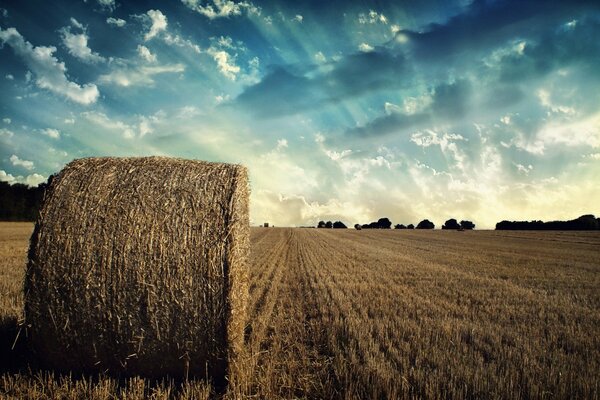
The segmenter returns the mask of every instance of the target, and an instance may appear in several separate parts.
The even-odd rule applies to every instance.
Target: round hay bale
[[[103,371],[118,375],[165,376],[185,378],[189,376],[224,378],[229,361],[243,346],[248,284],[247,258],[249,250],[248,183],[246,167],[236,165],[157,157],[137,158],[90,158],[76,160],[67,165],[49,185],[31,241],[25,283],[25,316],[33,348],[43,365],[54,369],[87,372]]]

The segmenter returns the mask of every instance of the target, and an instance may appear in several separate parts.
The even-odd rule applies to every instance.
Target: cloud
[[[106,19],[106,23],[120,28],[125,26],[126,25],[126,21],[119,18],[109,17]]]
[[[112,84],[123,87],[138,86],[153,86],[155,83],[154,76],[156,75],[168,73],[180,73],[185,71],[185,64],[168,64],[166,65],[146,66],[128,67],[120,68],[99,77],[99,82],[106,84]]]
[[[388,20],[386,16],[373,10],[371,10],[367,13],[359,13],[358,18],[358,22],[361,24],[374,24],[378,23],[387,24]]]
[[[10,183],[8,184],[12,184],[15,183],[16,179],[12,174],[10,174],[3,170],[0,170],[0,181]]]
[[[5,128],[0,128],[0,137],[12,138],[14,135],[15,134],[11,131]]]
[[[59,139],[61,135],[60,133],[61,132],[56,129],[51,128],[48,128],[41,130],[42,134],[43,134],[53,139]]]
[[[31,187],[34,187],[46,181],[46,178],[41,175],[36,173],[28,175],[27,177],[19,176],[14,176],[10,174],[3,170],[0,170],[0,181],[9,183],[10,184],[19,183],[23,183]]]
[[[244,108],[262,117],[277,117],[287,114],[294,114],[309,109],[319,107],[326,103],[333,103],[349,98],[355,98],[383,88],[389,89],[404,86],[407,82],[406,77],[410,70],[402,55],[395,55],[385,51],[374,51],[368,52],[360,52],[348,55],[336,61],[329,62],[327,70],[303,70],[296,68],[280,66],[272,69],[261,81],[254,85],[250,86],[235,100],[235,104]]]
[[[116,8],[116,4],[115,0],[97,0],[97,2],[103,9],[108,11],[111,12],[115,10]]]
[[[293,17],[295,18],[291,18],[293,19],[291,20],[299,23],[302,23],[304,18],[302,15],[298,14]]]
[[[35,174],[28,175],[25,179],[24,183],[29,186],[32,187],[38,186],[40,184],[46,181],[46,178],[40,174],[34,173]]]
[[[153,63],[157,61],[157,58],[155,54],[152,54],[148,48],[142,45],[138,45],[137,47],[137,51],[139,56],[146,61],[150,63]]]
[[[206,52],[213,57],[221,74],[234,82],[241,70],[239,66],[235,64],[235,57],[230,55],[229,53],[223,50],[217,49],[211,46]]]
[[[141,138],[149,134],[154,132],[154,126],[160,123],[164,116],[164,112],[160,111],[151,116],[138,115],[135,117],[136,121],[131,121],[127,123],[108,116],[106,114],[99,112],[91,111],[81,113],[81,116],[93,124],[105,130],[120,133],[124,139],[133,139],[137,137]]]
[[[370,52],[374,50],[374,47],[368,44],[363,42],[358,47],[361,52]]]
[[[260,15],[261,11],[259,7],[248,1],[236,2],[229,0],[215,0],[209,1],[209,4],[205,5],[200,4],[199,0],[182,0],[182,3],[192,10],[201,14],[210,19],[214,19],[241,15],[244,11],[251,15]]]
[[[36,76],[36,82],[37,86],[63,96],[72,101],[85,105],[94,104],[99,96],[99,92],[96,85],[90,83],[82,85],[69,81],[66,76],[67,69],[64,63],[59,61],[53,54],[57,49],[54,47],[49,47],[41,46],[35,47],[30,43],[26,41],[15,28],[9,28],[3,31],[0,27],[0,40],[4,43],[9,44],[17,55],[21,57],[26,65]]]
[[[34,168],[34,164],[32,161],[24,160],[21,159],[17,156],[13,154],[10,158],[10,160],[13,166],[20,166],[28,170],[32,170]]]
[[[168,32],[163,35],[163,41],[169,45],[171,45],[184,48],[188,48],[195,52],[195,53],[200,54],[201,50],[199,46],[188,39],[184,39],[178,35],[174,35]]]
[[[404,131],[411,128],[419,128],[439,119],[447,121],[452,121],[461,118],[468,112],[471,92],[471,86],[469,82],[464,80],[460,80],[450,83],[442,83],[434,88],[432,92],[421,99],[413,99],[415,104],[406,103],[404,111],[399,106],[385,104],[386,115],[378,117],[359,127],[348,129],[347,134],[368,137]]]
[[[2,119],[3,123],[7,124],[11,124],[12,120],[9,118],[4,118]]]
[[[75,34],[71,32],[71,27],[63,27],[60,31],[63,44],[68,50],[69,54],[82,61],[91,64],[99,63],[105,60],[102,56],[94,52],[89,48],[88,43],[89,38],[86,31],[80,23],[73,19],[72,20],[73,25],[80,29],[84,29],[82,33]]]
[[[8,80],[14,80],[14,76],[11,74],[6,74],[5,77]]]
[[[144,35],[144,40],[147,41],[155,37],[161,33],[161,32],[166,31],[167,25],[168,25],[166,16],[159,10],[149,10],[146,14],[151,24],[149,31]]]

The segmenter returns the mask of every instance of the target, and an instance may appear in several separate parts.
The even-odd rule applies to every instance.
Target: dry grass
[[[258,228],[252,230],[252,257],[250,315],[243,358],[232,366],[232,380],[225,398],[494,398],[519,399],[539,398],[600,399],[600,235],[596,232],[454,232],[318,230]],[[52,376],[42,371],[5,372],[0,379],[0,392],[9,396],[34,398],[43,391],[47,397],[125,398],[166,397],[196,398],[182,389],[190,386],[208,396],[207,389],[200,380],[182,385],[136,379],[124,383],[104,378],[75,378]],[[20,290],[30,226],[0,224],[0,254],[2,261],[2,318],[16,318],[22,305]]]

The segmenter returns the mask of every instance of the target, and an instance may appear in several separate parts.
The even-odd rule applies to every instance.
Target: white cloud
[[[146,33],[144,37],[145,41],[147,41],[155,37],[162,32],[166,30],[168,24],[166,16],[159,10],[150,10],[146,13],[151,23],[150,30]]]
[[[0,170],[0,181],[5,182],[9,182],[7,183],[11,184],[15,183],[16,179],[12,174],[10,174],[3,170]]]
[[[259,7],[257,7],[252,3],[248,1],[236,2],[229,0],[212,0],[212,4],[203,5],[197,0],[182,0],[182,3],[186,5],[189,8],[205,16],[210,19],[223,18],[223,17],[238,16],[244,11],[251,15],[260,15],[261,11]]]
[[[394,33],[394,35],[399,32],[400,32],[402,28],[398,25],[395,24],[391,26],[390,29],[393,35]]]
[[[222,75],[233,81],[235,81],[240,71],[241,70],[239,66],[235,64],[235,56],[232,57],[230,54],[223,50],[216,49],[216,48],[211,46],[206,52],[211,55],[217,64],[217,66]]]
[[[116,6],[116,4],[115,0],[97,0],[97,2],[102,8],[111,12],[115,10]]]
[[[17,156],[13,154],[10,158],[10,160],[13,166],[20,166],[28,170],[32,170],[34,168],[34,164],[32,161],[24,160],[21,159]]]
[[[2,122],[3,121],[6,124],[11,124],[12,120],[9,118],[3,118]]]
[[[123,137],[127,139],[131,139],[135,137],[135,131],[133,127],[121,121],[119,121],[113,118],[109,118],[106,114],[99,112],[84,112],[80,115],[94,124],[104,129],[113,131],[117,131],[121,133]]]
[[[278,139],[277,141],[277,145],[276,149],[279,150],[286,148],[288,148],[288,143],[287,139]]]
[[[301,23],[303,22],[303,16],[299,14],[298,14],[293,17],[295,18],[292,18],[292,21],[295,21]]]
[[[6,9],[2,8],[0,8],[0,15],[5,18],[8,17],[8,11]]]
[[[191,41],[190,40],[181,38],[179,35],[173,35],[167,31],[164,35],[163,39],[165,43],[179,47],[188,48],[195,52],[195,53],[200,54],[201,50],[199,46]]]
[[[140,115],[136,116],[137,122],[126,123],[113,118],[109,118],[106,114],[99,112],[85,112],[80,115],[86,119],[86,120],[106,130],[120,133],[125,139],[132,139],[136,137],[141,138],[153,132],[154,132],[154,125],[159,124],[164,116],[164,111],[159,111],[153,115],[147,116]]]
[[[71,125],[75,123],[75,119],[73,118],[67,118],[62,121],[66,124],[71,124]]]
[[[94,52],[89,48],[88,43],[89,38],[85,30],[81,33],[76,34],[72,33],[70,27],[65,27],[60,30],[63,44],[68,49],[68,53],[86,63],[94,64],[106,60],[97,53]],[[81,28],[81,24],[74,20],[76,26]]]
[[[327,60],[324,54],[320,51],[316,53],[315,54],[314,56],[315,60],[319,63],[325,63]]]
[[[29,175],[25,178],[24,183],[29,186],[32,187],[38,186],[40,184],[46,181],[46,178],[39,174],[35,173],[30,175]]]
[[[113,25],[120,28],[125,26],[126,25],[126,21],[119,18],[109,17],[106,19],[106,23],[110,25]]]
[[[361,24],[373,24],[378,23],[387,24],[388,22],[387,17],[384,15],[370,9],[369,13],[365,14],[366,13],[360,13],[358,17],[358,22]]]
[[[0,170],[0,181],[6,182],[10,184],[19,183],[23,183],[31,187],[34,187],[46,181],[46,178],[41,175],[37,174],[38,173],[31,174],[24,178],[23,176],[16,176],[16,177],[9,173],[3,170]]]
[[[517,169],[518,172],[522,174],[526,175],[530,174],[528,173],[533,170],[533,166],[531,165],[524,166],[524,165],[517,163],[513,163]]]
[[[41,130],[42,134],[43,134],[53,139],[59,139],[61,135],[60,133],[61,132],[56,129],[50,128],[45,129]]]
[[[4,76],[6,77],[5,78],[8,80],[14,80],[14,76],[12,74],[8,74]]]
[[[69,81],[66,76],[67,69],[64,63],[59,61],[53,54],[57,49],[54,47],[49,47],[41,46],[35,47],[30,43],[25,40],[15,28],[9,28],[3,31],[0,27],[0,40],[10,45],[17,55],[21,57],[28,68],[35,73],[37,86],[63,96],[75,102],[86,105],[94,103],[100,95],[96,85],[92,84],[88,84],[80,85],[74,82]]]
[[[157,61],[157,58],[155,54],[152,54],[148,48],[142,45],[138,45],[137,48],[138,55],[145,60],[150,63],[153,63]]]
[[[358,47],[361,52],[370,52],[374,50],[374,47],[368,44],[363,42]]]
[[[185,65],[181,64],[166,64],[168,65],[147,66],[143,66],[135,68],[127,68],[117,69],[109,73],[99,77],[99,82],[106,84],[113,84],[124,87],[135,86],[152,86],[155,82],[153,78],[155,75],[167,73],[180,73],[185,71]]]
[[[75,27],[82,30],[85,30],[85,27],[79,22],[74,18],[72,16],[70,19],[71,24]]]
[[[4,128],[0,128],[0,137],[4,137],[11,138],[15,135],[14,134],[13,132],[9,130]]]

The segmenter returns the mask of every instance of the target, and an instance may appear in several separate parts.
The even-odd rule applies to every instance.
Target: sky
[[[596,1],[435,1],[325,1],[191,0],[151,1],[98,0],[0,1],[0,180],[36,186],[75,158],[94,156],[168,156],[245,164],[249,169],[251,185],[251,224],[269,222],[277,226],[315,225],[320,220],[341,220],[349,226],[388,217],[393,223],[416,224],[426,217],[439,227],[449,218],[473,220],[477,228],[493,228],[498,220],[571,219],[587,213],[600,214],[600,4]]]

